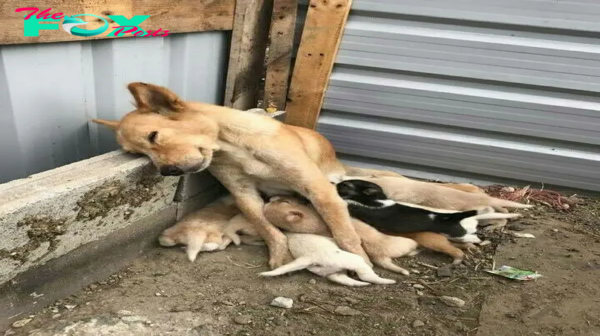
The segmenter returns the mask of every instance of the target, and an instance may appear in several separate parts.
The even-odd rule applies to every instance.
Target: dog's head
[[[203,114],[197,104],[185,102],[169,89],[157,85],[136,82],[127,85],[135,101],[135,110],[127,114],[119,121],[111,121],[95,119],[92,121],[106,126],[116,131],[117,140],[124,150],[146,155],[150,158],[161,174],[175,176],[202,171],[210,165],[214,151],[218,149],[217,141],[218,127],[214,121]]]
[[[382,188],[378,185],[374,183],[357,179],[346,180],[337,184],[336,187],[338,193],[342,199],[352,203],[372,207],[381,207],[385,205],[382,201],[386,201],[388,199]]]
[[[320,217],[312,207],[311,207],[302,199],[290,196],[277,196],[270,198],[269,202],[265,204],[263,211],[265,216],[269,222],[278,227],[289,230],[299,225],[303,225],[317,223],[320,221]]]

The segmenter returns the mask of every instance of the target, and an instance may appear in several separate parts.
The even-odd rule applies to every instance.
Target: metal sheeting
[[[333,142],[339,153],[365,163],[381,162],[396,167],[416,167],[423,172],[442,172],[447,176],[473,175],[488,180],[509,179],[600,191],[600,39],[590,37],[590,32],[600,33],[600,2],[593,0],[571,1],[568,5],[545,0],[461,0],[455,1],[355,0],[328,89],[318,129]]]
[[[215,103],[221,103],[227,60],[228,32],[204,32],[174,35],[163,38],[130,38],[81,42],[4,46],[0,47],[0,183],[57,167],[116,149],[114,133],[87,122],[92,118],[117,119],[132,109],[130,94],[126,89],[127,82],[144,81],[168,86],[186,99]]]

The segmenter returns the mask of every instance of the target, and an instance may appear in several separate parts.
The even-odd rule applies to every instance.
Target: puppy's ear
[[[148,109],[161,114],[169,114],[183,110],[185,105],[182,99],[179,98],[175,93],[164,87],[156,85],[139,82],[135,82],[128,85],[128,89],[134,98],[136,107],[139,109]]]
[[[296,223],[300,221],[304,218],[304,214],[302,212],[293,210],[291,211],[290,211],[286,214],[285,219],[288,223]]]
[[[106,126],[113,130],[117,130],[118,127],[120,122],[118,121],[114,121],[99,119],[92,119],[92,123],[93,121],[94,123]]]

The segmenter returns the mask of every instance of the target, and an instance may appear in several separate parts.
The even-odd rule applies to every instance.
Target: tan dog
[[[315,131],[283,124],[268,117],[210,104],[184,101],[171,91],[161,86],[137,82],[129,84],[128,88],[135,100],[136,109],[126,115],[119,121],[93,120],[115,130],[117,140],[124,150],[147,155],[163,175],[180,175],[199,172],[207,168],[232,194],[239,208],[267,243],[270,254],[269,264],[273,269],[291,260],[284,234],[265,219],[262,209],[264,203],[258,191],[273,195],[294,191],[309,199],[329,227],[336,242],[343,249],[368,259],[361,246],[361,242],[352,225],[345,202],[338,196],[335,188],[329,181],[341,176],[401,176],[395,173],[346,167],[337,160],[334,149],[326,139]],[[456,188],[465,188],[463,184]]]
[[[230,197],[224,197],[189,215],[173,226],[165,230],[159,238],[159,245],[166,246],[185,245],[188,258],[192,263],[196,259],[199,252],[204,251],[210,251],[223,250],[231,243],[230,239],[223,235],[226,226],[229,222],[231,218],[240,213],[238,208]]]

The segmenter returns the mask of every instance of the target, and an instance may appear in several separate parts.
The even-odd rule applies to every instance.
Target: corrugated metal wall
[[[428,178],[432,174],[469,177],[479,180],[512,179],[600,191],[600,0],[557,1],[551,0],[354,0],[353,9],[349,18],[317,128],[333,142],[339,153],[352,162],[399,167],[414,175]]]
[[[117,119],[132,109],[130,94],[126,89],[127,82],[144,81],[168,86],[187,99],[216,103],[222,103],[228,48],[228,32],[205,32],[174,35],[163,38],[129,38],[81,42],[4,46],[0,46],[0,183],[57,167],[116,149],[116,144],[112,132],[87,123],[92,118]]]

